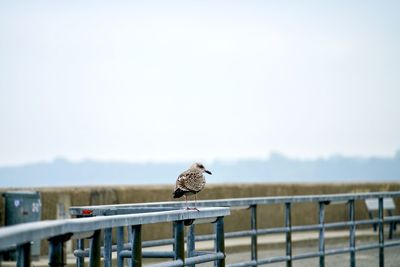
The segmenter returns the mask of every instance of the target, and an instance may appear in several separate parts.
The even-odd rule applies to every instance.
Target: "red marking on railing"
[[[93,211],[94,210],[85,209],[83,211],[82,209],[82,214],[85,215],[92,215]]]

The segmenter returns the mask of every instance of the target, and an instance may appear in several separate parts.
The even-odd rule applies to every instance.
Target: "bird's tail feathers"
[[[185,192],[186,191],[184,191],[179,188],[177,188],[173,193],[173,198],[179,198],[183,196]]]

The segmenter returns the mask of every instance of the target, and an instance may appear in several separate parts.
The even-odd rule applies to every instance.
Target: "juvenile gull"
[[[173,194],[173,198],[179,198],[183,196],[185,197],[186,205],[186,209],[190,210],[187,203],[187,196],[195,195],[195,207],[191,209],[198,210],[196,207],[196,203],[197,199],[196,194],[201,191],[204,187],[206,182],[205,178],[203,174],[204,173],[212,174],[210,171],[206,170],[202,163],[194,163],[190,168],[182,173],[178,176]]]

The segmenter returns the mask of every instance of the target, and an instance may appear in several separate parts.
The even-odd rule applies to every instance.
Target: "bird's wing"
[[[188,191],[199,192],[204,186],[204,181],[202,173],[192,170],[189,169],[181,174],[176,181],[176,184],[175,188],[178,188],[184,191]]]
[[[195,187],[193,187],[191,182],[193,177],[195,174],[188,170],[179,175],[177,181],[176,180],[175,190],[178,188],[184,191],[197,191]]]

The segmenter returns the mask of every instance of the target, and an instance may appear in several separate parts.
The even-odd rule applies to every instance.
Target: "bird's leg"
[[[188,196],[184,195],[186,204],[186,210],[190,210],[190,208],[188,206],[187,197]]]
[[[199,212],[199,211],[196,206],[197,198],[197,194],[194,194],[195,198],[194,206],[193,210],[195,210]]]

